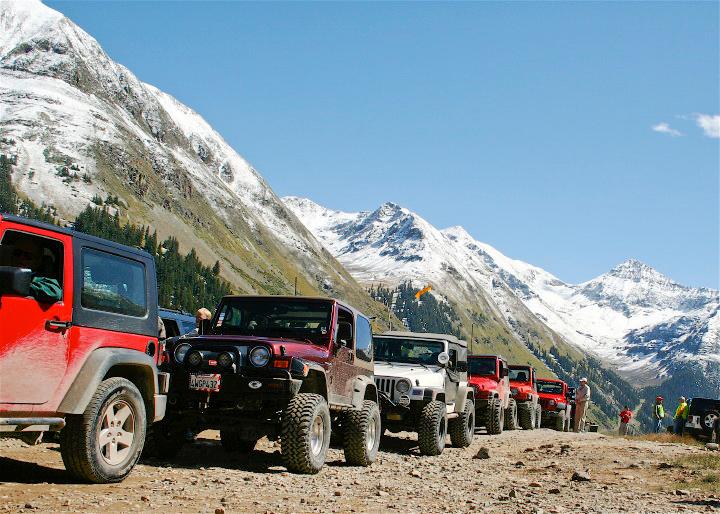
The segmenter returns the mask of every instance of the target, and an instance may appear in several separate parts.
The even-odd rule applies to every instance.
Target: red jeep
[[[500,356],[492,355],[468,355],[469,383],[475,390],[476,418],[478,426],[485,426],[488,434],[494,435],[502,433],[503,429],[512,430],[517,429],[517,407],[515,401],[510,395],[509,370],[506,360]]]
[[[536,372],[532,366],[524,365],[510,365],[509,379],[510,381],[511,394],[517,405],[518,415],[518,421],[521,428],[528,430],[540,427],[541,421],[541,409],[538,401],[539,397],[537,389],[537,383]]]
[[[157,449],[162,456],[170,457],[179,450],[188,431],[195,432],[207,429],[219,429],[223,448],[245,454],[252,451],[260,437],[280,438],[282,456],[289,470],[302,473],[316,473],[323,467],[332,430],[340,434],[347,462],[353,465],[368,466],[375,460],[380,440],[381,426],[377,389],[373,379],[372,331],[369,319],[339,300],[323,298],[269,296],[228,296],[222,299],[212,320],[200,326],[200,335],[180,338],[168,344],[167,367],[173,374],[167,418],[157,426]]]
[[[0,219],[0,325],[2,332],[0,343],[0,436],[20,438],[29,443],[40,442],[45,431],[59,431],[61,454],[67,470],[80,479],[98,483],[117,482],[129,474],[142,452],[148,423],[161,419],[165,412],[168,375],[157,371],[158,343],[157,285],[153,257],[145,252],[68,229],[4,214]]]
[[[558,431],[570,431],[572,423],[571,416],[571,408],[568,398],[568,385],[561,380],[555,379],[537,379],[537,385],[542,412],[541,425],[551,427]]]

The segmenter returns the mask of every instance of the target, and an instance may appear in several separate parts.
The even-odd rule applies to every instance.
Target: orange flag
[[[427,293],[432,290],[432,287],[429,285],[424,288],[418,291],[415,295],[416,299],[419,299],[422,295]]]

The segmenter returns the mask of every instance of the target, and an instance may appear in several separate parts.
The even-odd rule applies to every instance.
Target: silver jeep
[[[375,364],[374,376],[381,403],[381,412],[383,431],[399,432],[404,431],[417,432],[420,452],[425,455],[438,455],[443,452],[448,432],[455,447],[466,447],[471,444],[475,428],[474,392],[468,385],[467,368],[467,344],[452,335],[393,331],[373,336]]]

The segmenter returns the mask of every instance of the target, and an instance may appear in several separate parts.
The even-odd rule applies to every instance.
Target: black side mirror
[[[5,266],[0,266],[0,295],[14,295],[26,297],[30,295],[30,287],[32,279],[32,271],[29,269]]]
[[[509,368],[503,366],[501,369],[501,377],[507,377],[509,374]]]
[[[337,339],[336,344],[344,346],[348,346],[352,340],[353,336],[353,328],[351,322],[341,321],[338,324]]]
[[[201,335],[209,334],[211,330],[212,326],[212,320],[204,319],[200,320],[200,324],[198,328],[198,333]]]

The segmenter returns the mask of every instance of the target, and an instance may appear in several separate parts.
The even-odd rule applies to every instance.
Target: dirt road
[[[705,453],[699,447],[625,439],[594,434],[563,434],[546,430],[506,432],[499,436],[478,435],[470,449],[448,448],[440,458],[420,457],[413,435],[390,436],[375,465],[370,468],[346,467],[340,450],[331,450],[328,466],[316,477],[287,474],[280,458],[278,446],[265,440],[247,462],[224,454],[215,433],[207,432],[194,444],[185,448],[174,462],[149,461],[139,465],[124,483],[111,485],[72,484],[64,470],[56,444],[27,447],[17,441],[0,439],[0,510],[15,512],[65,511],[70,512],[184,511],[197,512],[492,512],[617,512],[720,511],[720,491],[695,488],[691,469],[676,466],[677,461]],[[571,480],[575,471],[588,472],[589,481]],[[489,450],[489,459],[473,458],[483,446]]]

